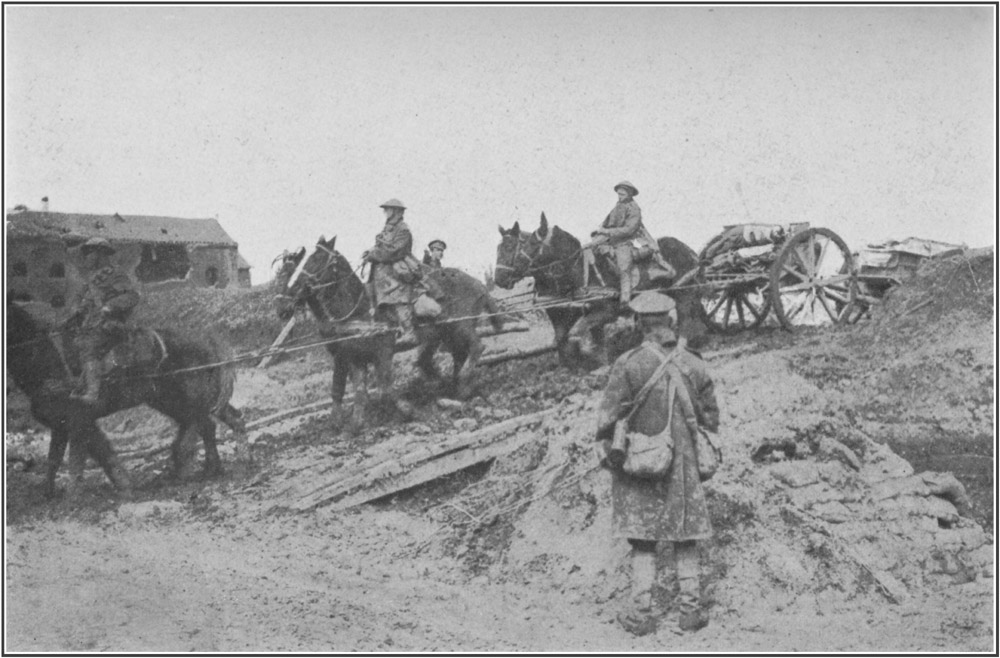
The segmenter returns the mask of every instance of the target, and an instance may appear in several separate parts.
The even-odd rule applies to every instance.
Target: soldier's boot
[[[410,304],[396,304],[395,309],[398,323],[403,332],[397,339],[397,343],[400,343],[403,347],[408,346],[415,346],[418,342],[414,329],[413,312]]]
[[[101,379],[100,378],[100,364],[96,359],[90,358],[86,358],[82,364],[82,373],[84,385],[84,392],[75,391],[71,393],[71,397],[77,399],[86,404],[93,406],[97,404],[99,400]]]
[[[627,270],[623,270],[619,272],[620,284],[620,300],[623,305],[627,305],[630,301],[632,296],[632,289],[631,272]]]
[[[678,589],[679,627],[682,631],[695,632],[707,626],[708,622],[707,616],[701,608],[700,601],[700,579],[697,547],[694,540],[674,543],[677,565]]]
[[[656,631],[658,619],[658,612],[654,603],[653,594],[656,572],[656,553],[652,551],[640,551],[633,548],[632,557],[632,599],[629,608],[618,614],[618,620],[624,629],[636,636],[642,636]]]

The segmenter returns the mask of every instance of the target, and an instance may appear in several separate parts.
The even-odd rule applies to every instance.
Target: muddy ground
[[[713,337],[705,350],[723,411],[724,466],[708,486],[716,537],[703,545],[704,597],[712,623],[699,633],[680,634],[671,615],[655,635],[634,639],[613,620],[628,594],[627,546],[610,534],[609,475],[592,467],[592,416],[606,373],[567,371],[552,354],[484,369],[480,397],[443,408],[398,355],[398,389],[418,404],[418,419],[408,422],[372,414],[372,426],[355,437],[331,433],[325,408],[267,424],[258,423],[274,413],[327,399],[330,358],[320,350],[303,351],[264,370],[242,367],[234,399],[252,425],[253,465],[235,459],[231,440],[224,445],[225,477],[169,480],[166,453],[149,451],[169,443],[171,426],[148,409],[125,411],[101,422],[118,449],[136,456],[125,461],[138,484],[135,501],[121,501],[97,469],[88,470],[84,490],[77,498],[43,499],[40,466],[48,435],[29,418],[19,392],[8,389],[6,477],[6,651],[386,651],[793,651],[984,652],[996,650],[994,498],[995,384],[993,252],[967,255],[896,292],[870,321],[851,327]],[[302,513],[287,510],[289,488],[384,441],[443,435],[551,407],[559,412],[531,430],[530,440],[513,453],[343,513],[324,505]],[[550,329],[535,321],[532,332],[487,339],[489,345],[545,343]],[[668,573],[657,593],[668,607],[673,591]]]

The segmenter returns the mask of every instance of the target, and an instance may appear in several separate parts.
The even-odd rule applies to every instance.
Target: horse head
[[[336,236],[327,241],[322,235],[314,246],[284,257],[279,276],[277,297],[280,317],[287,319],[301,304],[308,303],[321,319],[342,320],[360,310],[367,311],[366,296],[364,286],[347,261],[335,248]]]
[[[531,238],[533,234],[521,231],[519,222],[515,222],[512,228],[508,230],[499,227],[501,241],[497,249],[497,259],[495,269],[495,283],[506,290],[512,288],[515,283],[530,274],[538,249],[538,241]]]

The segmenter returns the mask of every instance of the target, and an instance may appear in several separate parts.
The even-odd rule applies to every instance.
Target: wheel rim
[[[826,325],[846,322],[858,313],[855,302],[857,285],[852,255],[841,238],[828,229],[809,229],[790,236],[782,248],[772,268],[770,289],[772,305],[781,324],[788,329],[804,325]]]

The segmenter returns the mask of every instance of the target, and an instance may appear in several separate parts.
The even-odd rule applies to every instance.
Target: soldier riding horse
[[[595,346],[604,342],[604,327],[619,316],[622,308],[618,295],[610,291],[595,291],[586,285],[587,278],[592,283],[598,278],[618,284],[617,273],[601,260],[590,264],[585,249],[578,239],[557,226],[550,227],[546,216],[542,212],[539,228],[532,232],[522,231],[516,221],[511,229],[498,228],[502,238],[497,250],[495,281],[501,288],[510,289],[520,279],[533,277],[537,294],[557,300],[544,308],[555,331],[555,340],[561,363],[568,365],[579,363],[579,356],[596,359]],[[635,291],[657,288],[665,291],[677,300],[680,319],[680,333],[689,340],[700,338],[706,329],[698,312],[698,295],[693,291],[669,291],[670,279],[650,276],[651,267],[639,267]],[[664,237],[657,240],[659,255],[679,274],[697,266],[697,255],[686,245],[673,237]]]
[[[335,237],[327,241],[322,236],[308,254],[305,248],[282,257],[283,263],[276,277],[277,289],[276,304],[279,317],[288,320],[299,305],[307,305],[320,325],[320,334],[329,340],[326,346],[334,360],[332,396],[333,400],[332,422],[337,430],[343,422],[342,404],[348,376],[352,378],[355,398],[349,429],[354,433],[362,427],[367,400],[367,374],[369,366],[373,366],[381,396],[389,400],[404,417],[412,416],[413,408],[392,394],[392,356],[398,349],[396,332],[388,328],[400,309],[386,304],[375,306],[370,291],[344,257],[335,250]],[[475,368],[484,349],[476,330],[478,317],[485,312],[498,332],[503,327],[497,306],[482,283],[457,269],[447,268],[432,270],[428,268],[422,274],[428,285],[439,290],[440,313],[433,319],[415,317],[414,332],[420,346],[417,364],[424,376],[433,381],[441,380],[433,359],[438,346],[443,346],[452,354],[453,374],[450,384],[459,398],[470,397],[474,392]]]

